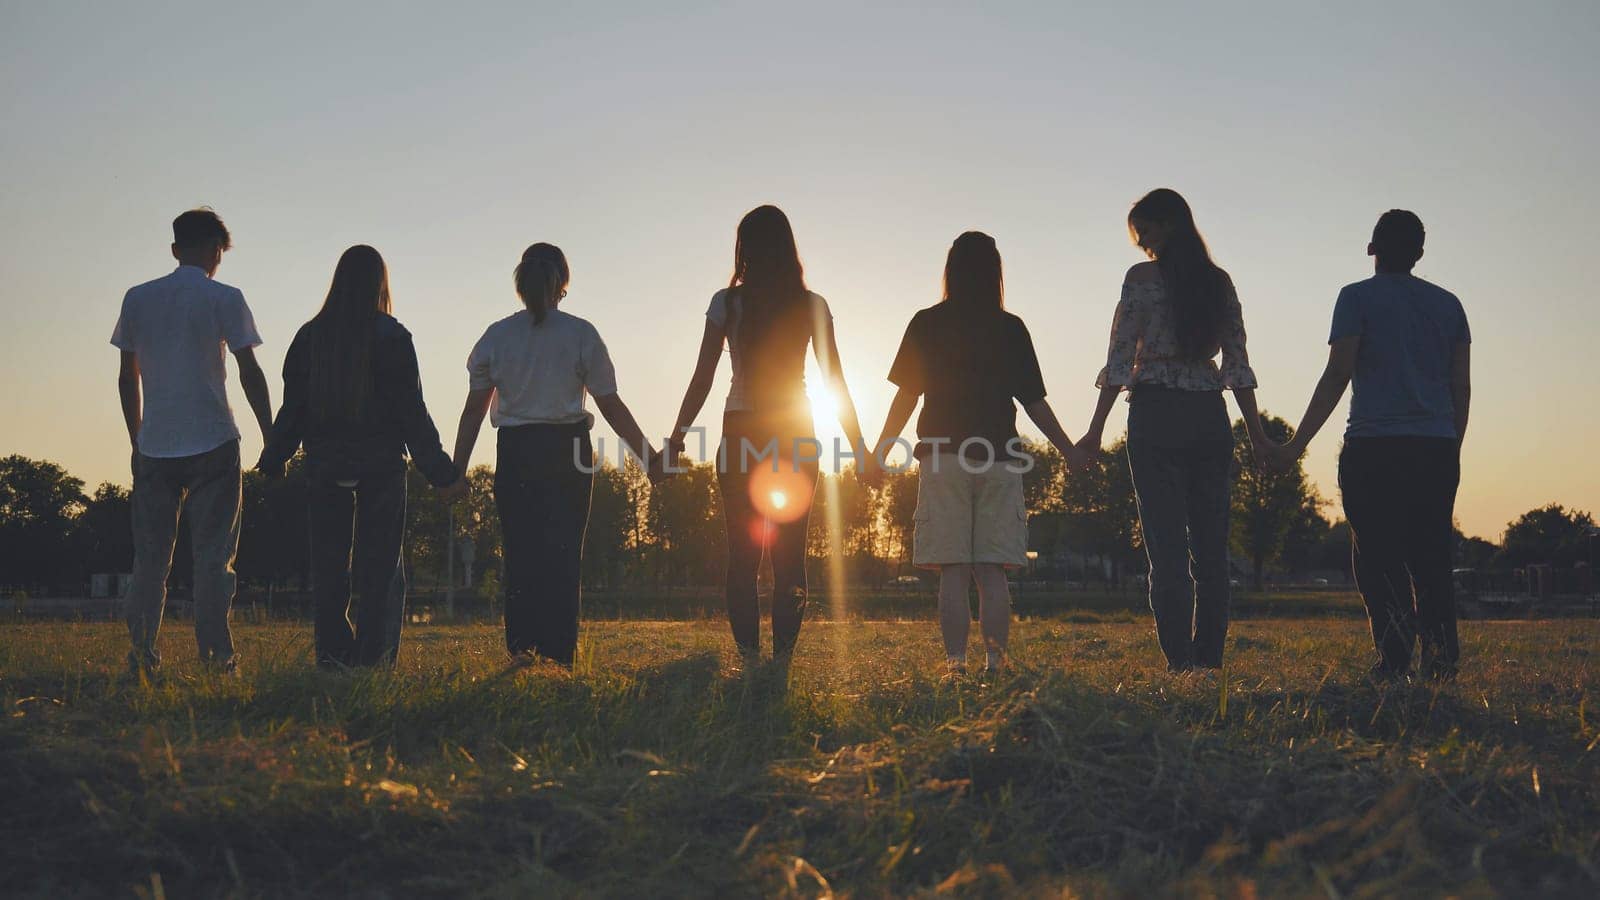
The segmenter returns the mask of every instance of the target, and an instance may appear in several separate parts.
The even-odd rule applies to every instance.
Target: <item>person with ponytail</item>
[[[1132,240],[1150,259],[1128,270],[1112,324],[1107,363],[1096,381],[1101,393],[1088,432],[1080,443],[1080,456],[1100,447],[1106,419],[1120,391],[1130,391],[1127,451],[1149,564],[1149,594],[1160,645],[1172,672],[1221,668],[1228,625],[1230,592],[1228,555],[1233,438],[1223,390],[1232,390],[1254,448],[1267,448],[1254,395],[1257,380],[1249,365],[1241,307],[1229,274],[1213,262],[1187,203],[1177,192],[1165,188],[1152,191],[1133,206],[1126,221]]]
[[[945,266],[943,299],[912,317],[888,376],[898,388],[877,445],[881,460],[890,441],[897,440],[921,399],[914,452],[919,474],[913,545],[913,564],[940,571],[939,611],[949,676],[964,674],[971,620],[968,591],[977,584],[987,673],[996,673],[1004,664],[1010,626],[1010,595],[1005,569],[1026,565],[1028,532],[1022,473],[1032,466],[1016,430],[1016,405],[1019,401],[1032,420],[1064,455],[1071,457],[1075,449],[1049,405],[1033,342],[1023,319],[1005,310],[1001,256],[992,236],[976,231],[963,233],[952,243]]]
[[[455,465],[465,471],[487,412],[498,432],[494,494],[504,547],[506,645],[515,665],[524,665],[541,657],[571,669],[577,646],[581,593],[580,570],[595,464],[590,434],[594,420],[585,403],[590,395],[607,422],[637,457],[650,466],[655,456],[628,408],[619,396],[613,364],[594,324],[558,308],[567,295],[571,272],[562,250],[546,242],[528,246],[514,272],[514,286],[525,308],[490,325],[468,356],[469,387],[455,443]]]
[[[393,317],[386,265],[379,252],[360,244],[341,255],[321,311],[298,331],[284,362],[285,398],[257,467],[270,477],[281,475],[286,462],[303,443],[308,481],[309,527],[315,606],[314,641],[317,664],[326,667],[392,665],[397,655],[403,618],[405,584],[400,552],[406,520],[406,453],[447,502],[467,495],[462,473],[446,454],[424,402],[412,335]],[[355,596],[354,626],[351,621],[352,588]]]
[[[725,597],[734,641],[747,666],[760,659],[760,617],[756,578],[764,553],[771,554],[773,574],[772,626],[774,659],[786,661],[797,643],[808,595],[805,567],[808,524],[821,458],[804,379],[805,355],[812,348],[839,412],[839,420],[865,483],[873,485],[880,474],[864,444],[839,357],[830,309],[822,296],[807,290],[791,224],[779,208],[766,204],[746,214],[737,227],[733,272],[727,288],[716,292],[711,299],[695,369],[668,444],[668,466],[685,448],[682,435],[692,426],[707,399],[726,344],[733,376],[725,406],[718,478],[728,542]]]

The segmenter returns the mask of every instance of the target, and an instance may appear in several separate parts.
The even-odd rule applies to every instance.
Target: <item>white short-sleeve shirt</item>
[[[491,324],[471,351],[468,361],[469,383],[472,390],[495,388],[496,398],[491,410],[491,423],[497,427],[531,424],[593,424],[593,417],[586,408],[586,394],[602,397],[617,393],[615,370],[604,343],[593,324],[583,319],[553,308],[537,326],[526,309]]]
[[[236,353],[262,344],[250,311],[240,290],[216,281],[196,266],[180,266],[170,274],[127,291],[110,343],[137,356],[143,395],[143,420],[137,440],[140,453],[152,457],[176,458],[202,454],[240,436],[227,398],[225,349]]]
[[[746,397],[744,370],[735,333],[727,332],[729,317],[729,289],[723,289],[714,293],[706,313],[706,318],[727,333],[726,344],[728,348],[732,373],[729,391],[725,404],[725,412],[749,411],[750,405]],[[831,311],[824,297],[814,292],[808,292],[808,299],[811,305],[813,321],[832,321]],[[735,317],[735,332],[737,328],[737,317]]]

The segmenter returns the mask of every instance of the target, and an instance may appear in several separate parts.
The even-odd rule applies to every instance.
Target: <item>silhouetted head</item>
[[[565,296],[570,280],[570,270],[563,252],[556,245],[540,242],[528,246],[513,273],[516,291],[531,314],[535,325],[542,324],[550,310],[555,308]]]
[[[180,264],[196,266],[212,275],[220,264],[222,254],[231,248],[231,235],[219,216],[210,207],[201,207],[181,213],[172,223],[173,231],[172,255]]]
[[[1368,246],[1368,255],[1375,257],[1375,268],[1382,272],[1409,272],[1424,253],[1425,230],[1420,218],[1410,210],[1392,209],[1380,216],[1373,231],[1371,241]]]
[[[354,419],[361,414],[373,389],[372,344],[377,316],[393,312],[386,265],[378,251],[367,245],[353,245],[339,258],[324,304],[312,322],[310,366],[310,401],[313,417],[321,421]]]
[[[729,284],[730,288],[744,286],[757,293],[772,291],[786,294],[805,293],[803,272],[792,227],[786,215],[777,206],[763,205],[752,210],[743,217],[737,229],[733,272]]]
[[[729,339],[741,354],[750,397],[759,405],[787,402],[803,384],[804,353],[812,332],[808,293],[792,227],[786,215],[774,205],[762,205],[745,214],[737,228],[733,270],[729,283]]]
[[[347,249],[339,258],[321,314],[349,320],[367,320],[375,312],[389,314],[392,310],[386,264],[377,250],[369,245],[356,245]]]
[[[1130,209],[1127,222],[1131,238],[1158,265],[1169,301],[1174,305],[1181,349],[1188,358],[1203,359],[1215,354],[1224,309],[1232,288],[1228,275],[1213,262],[1187,201],[1174,190],[1162,188],[1149,192]]]
[[[971,308],[1003,309],[1003,282],[1002,261],[994,239],[983,232],[970,231],[962,234],[954,241],[948,253],[944,274],[943,300]]]

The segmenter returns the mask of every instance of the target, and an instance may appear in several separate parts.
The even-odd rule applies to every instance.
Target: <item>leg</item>
[[[1411,508],[1414,519],[1408,534],[1407,562],[1414,585],[1422,667],[1429,677],[1449,677],[1454,673],[1459,656],[1459,648],[1452,576],[1453,509],[1459,478],[1459,446],[1452,440],[1443,440],[1420,447],[1419,464],[1412,472],[1417,493]]]
[[[318,666],[347,666],[356,664],[355,637],[350,620],[352,576],[352,527],[354,511],[354,494],[351,489],[314,477],[308,487],[308,514],[314,610],[314,652]]]
[[[1003,566],[991,564],[980,564],[973,567],[980,600],[980,619],[986,651],[987,668],[996,669],[1003,663],[1008,643],[1011,613],[1009,586]]]
[[[735,642],[740,652],[748,656],[760,653],[760,616],[757,595],[757,574],[761,560],[766,526],[764,520],[754,508],[748,495],[748,476],[733,470],[735,466],[730,463],[729,470],[719,474],[718,481],[724,514],[728,549],[725,589],[728,617]]]
[[[1153,446],[1130,433],[1128,456],[1140,519],[1140,525],[1150,567],[1149,578],[1150,605],[1155,618],[1159,642],[1171,671],[1186,670],[1194,664],[1193,648],[1194,586],[1189,569],[1187,486],[1182,460],[1184,450]]]
[[[1404,486],[1394,474],[1389,443],[1373,439],[1347,441],[1339,461],[1339,480],[1345,516],[1351,527],[1354,575],[1368,612],[1374,644],[1380,656],[1380,665],[1387,674],[1398,675],[1407,672],[1416,635],[1410,577],[1405,565],[1403,547]]]
[[[397,658],[404,615],[405,585],[400,559],[406,516],[406,495],[405,474],[404,470],[396,473],[364,477],[355,492],[354,549],[350,570],[351,579],[356,588],[354,664],[367,666],[392,665]]]
[[[572,469],[552,477],[538,491],[545,500],[547,512],[541,517],[540,547],[537,554],[546,584],[541,601],[532,612],[537,623],[534,648],[539,654],[569,668],[573,665],[577,643],[581,598],[581,566],[584,538],[591,500],[592,475]]]
[[[1228,562],[1228,548],[1231,517],[1231,468],[1234,448],[1230,441],[1213,446],[1201,445],[1194,448],[1188,483],[1188,518],[1191,567],[1195,584],[1194,634],[1192,643],[1194,664],[1201,667],[1221,668],[1229,621],[1230,593]]]
[[[183,496],[182,481],[174,476],[172,461],[152,458],[135,453],[133,459],[134,481],[131,500],[134,559],[131,582],[124,598],[124,610],[132,645],[129,657],[130,666],[136,669],[153,669],[159,666],[160,658],[156,645],[166,598],[166,585],[176,541],[178,518]]]
[[[968,643],[971,619],[969,591],[973,578],[973,567],[968,564],[948,564],[940,567],[939,606],[941,631],[948,661],[953,664],[964,664]]]
[[[807,514],[794,521],[775,525],[771,553],[774,581],[772,604],[772,621],[774,656],[790,653],[796,645],[808,599],[808,584],[805,570],[810,501],[814,498],[819,469],[815,462],[800,465],[808,477]]]
[[[537,510],[529,481],[522,471],[517,449],[502,430],[494,484],[494,496],[502,533],[505,575],[504,596],[504,618],[507,650],[514,657],[532,650],[534,642],[531,606],[537,602],[539,573],[537,559]]]
[[[229,624],[229,618],[237,584],[234,566],[240,533],[241,477],[238,440],[234,440],[194,459],[186,507],[190,517],[194,564],[195,627],[200,659],[230,669],[234,667],[234,650]]]

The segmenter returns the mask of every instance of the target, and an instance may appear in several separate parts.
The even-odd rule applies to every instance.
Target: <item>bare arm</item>
[[[1103,432],[1106,420],[1122,390],[1122,386],[1117,384],[1107,384],[1101,388],[1089,427],[1080,443],[1087,451],[1098,451],[1103,441]]]
[[[891,402],[885,422],[875,447],[875,453],[878,463],[883,463],[888,453],[885,444],[901,436],[920,399],[920,393],[904,387],[900,387]]]
[[[1299,426],[1286,448],[1296,457],[1303,453],[1341,400],[1353,374],[1361,339],[1358,335],[1338,339],[1332,343],[1327,364],[1314,392]]]
[[[845,378],[831,322],[826,316],[819,315],[813,339],[814,352],[837,405],[839,423],[858,460],[858,467],[864,464],[869,455],[867,450],[857,414]]]
[[[454,451],[453,462],[459,472],[465,473],[484,419],[496,390],[490,387],[469,391],[460,417]]]
[[[239,372],[240,382],[249,405],[257,421],[264,443],[271,440],[272,428],[272,413],[268,381],[255,356],[253,348],[246,348],[236,352],[235,357]]]
[[[138,436],[142,423],[142,402],[139,365],[136,353],[129,351],[122,351],[120,355],[120,365],[118,379],[118,387],[122,410],[131,445],[136,451]]]
[[[613,429],[624,443],[641,461],[648,468],[651,464],[654,453],[631,412],[619,394],[613,394],[594,398],[597,407],[606,421]]]
[[[1240,411],[1241,417],[1245,423],[1252,447],[1257,449],[1266,447],[1268,442],[1262,426],[1254,389],[1235,389],[1233,392],[1235,401]]]
[[[1464,342],[1456,344],[1452,361],[1451,386],[1455,423],[1458,442],[1463,441],[1468,427],[1471,392],[1470,361],[1470,344]]]
[[[1024,410],[1032,421],[1061,453],[1069,461],[1075,459],[1075,446],[1058,421],[1052,408],[1045,398],[1024,405]]]
[[[725,336],[724,328],[707,319],[705,326],[694,373],[688,386],[669,440],[669,446],[681,446],[681,434],[692,426],[702,409],[709,394],[722,353]],[[673,457],[673,452],[669,449],[669,459]]]

